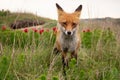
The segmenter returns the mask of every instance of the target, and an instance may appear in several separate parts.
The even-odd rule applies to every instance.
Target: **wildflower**
[[[2,29],[3,31],[6,30],[6,26],[2,26]]]
[[[44,31],[44,29],[40,29],[39,33],[42,34]]]
[[[40,29],[39,33],[42,34],[42,31]]]
[[[52,28],[54,32],[57,32],[57,28],[55,27]]]
[[[37,32],[39,30],[35,29],[34,32]]]
[[[35,28],[33,28],[31,29],[35,32],[39,31]]]
[[[41,29],[42,32],[44,32],[44,29]]]
[[[86,32],[90,32],[90,29],[87,29]]]
[[[28,29],[26,28],[23,30],[26,34],[28,31]]]

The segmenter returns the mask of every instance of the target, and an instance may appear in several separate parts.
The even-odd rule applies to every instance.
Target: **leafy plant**
[[[104,31],[99,30],[95,29],[97,30],[94,30],[90,32],[83,32],[82,39],[82,46],[86,48],[92,48],[90,47],[95,48],[96,47],[99,41],[100,41],[103,46],[105,46],[107,44],[112,44],[113,45],[114,43],[114,46],[116,41],[114,33],[110,30],[109,29],[107,30],[102,30]]]

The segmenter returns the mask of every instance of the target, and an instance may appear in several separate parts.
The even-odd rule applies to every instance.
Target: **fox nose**
[[[68,31],[67,34],[70,35],[71,35],[71,31]]]

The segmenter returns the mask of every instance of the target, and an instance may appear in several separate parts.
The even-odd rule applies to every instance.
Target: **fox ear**
[[[80,6],[74,11],[77,12],[75,11],[80,12],[82,9],[82,5],[78,5]]]
[[[59,6],[60,5],[56,3],[56,6],[58,10],[63,11],[63,9]]]
[[[59,5],[59,4],[56,3],[56,5],[58,12],[59,17],[64,11]]]
[[[77,9],[75,10],[75,14],[79,17],[81,13],[82,7],[82,5],[79,5]]]

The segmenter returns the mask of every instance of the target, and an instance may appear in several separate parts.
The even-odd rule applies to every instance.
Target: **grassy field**
[[[44,29],[44,30],[41,34],[39,29],[36,32],[32,30],[24,31],[16,30],[12,30],[8,28],[3,30],[1,26],[0,29],[0,80],[66,80],[64,79],[71,80],[120,80],[120,50],[120,44],[118,38],[119,40],[119,27],[116,27],[116,25],[109,25],[113,27],[109,27],[105,21],[104,24],[98,25],[92,22],[87,22],[90,24],[89,25],[82,22],[80,26],[81,28],[81,41],[82,39],[81,47],[78,53],[78,66],[75,65],[75,59],[72,59],[69,63],[70,68],[65,70],[68,72],[66,76],[63,75],[62,68],[61,54],[56,55],[52,54],[52,51],[55,40],[55,36],[56,37],[52,28],[49,28],[49,30]],[[57,24],[55,22],[54,25],[52,23],[52,27],[53,26]],[[51,25],[46,25],[47,27],[51,27]]]
[[[31,20],[41,22],[45,22],[44,28],[45,26],[46,28],[49,24],[49,27],[52,27],[53,26],[53,24],[54,26],[56,21],[48,18],[41,17],[31,13],[26,13],[18,12],[14,13],[16,12],[4,11],[0,11],[0,27],[4,25],[10,28],[10,26],[13,22],[14,23],[18,21]]]

